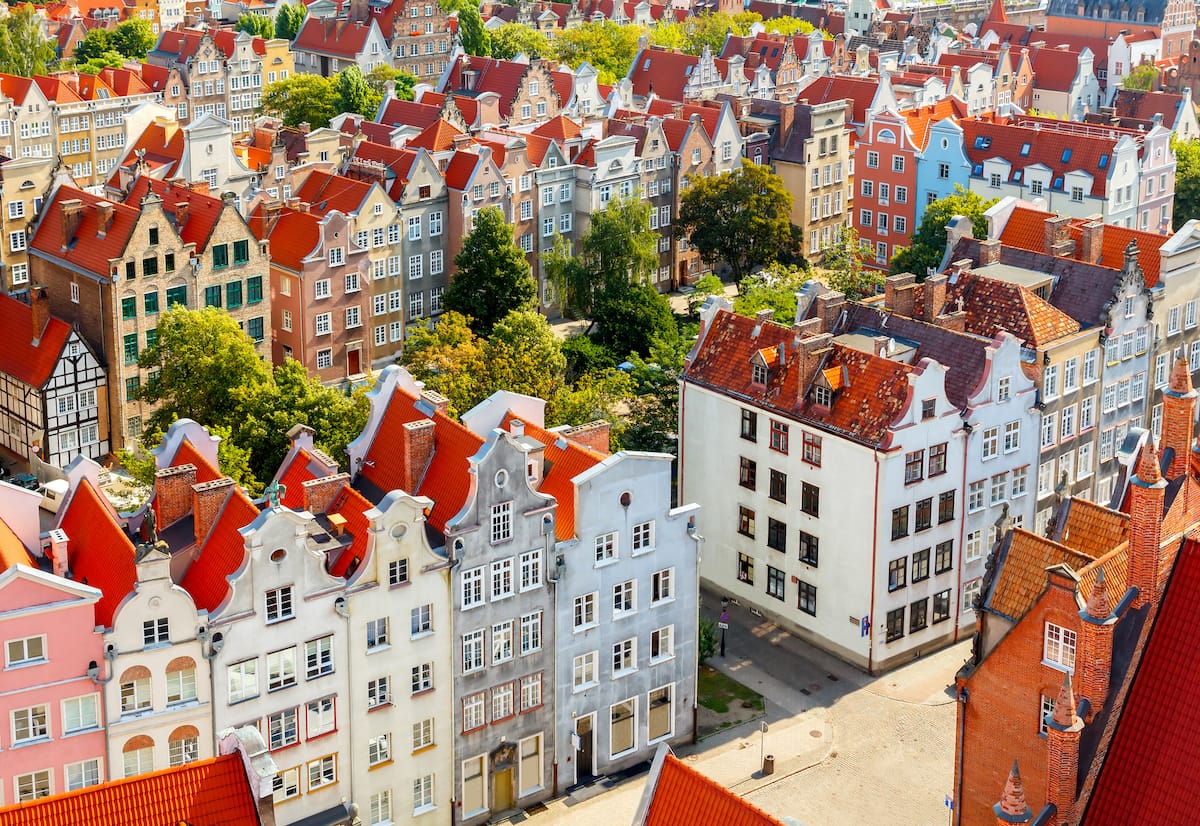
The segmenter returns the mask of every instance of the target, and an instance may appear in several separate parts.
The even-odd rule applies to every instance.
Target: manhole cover
[[[800,691],[803,694],[807,696],[811,694],[809,690],[805,688],[801,688]]]
[[[820,738],[822,736],[822,732],[818,730],[813,730],[809,732],[810,737],[816,738]]]

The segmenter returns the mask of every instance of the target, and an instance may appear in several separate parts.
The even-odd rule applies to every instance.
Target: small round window
[[[624,491],[620,496],[619,500],[622,507],[628,508],[631,503],[631,493],[628,491]]]
[[[270,559],[272,562],[279,563],[283,561],[287,555],[287,550],[280,548],[273,551],[270,555]]]
[[[949,143],[948,139],[942,137],[941,142],[941,147],[943,150],[948,149]]]
[[[506,470],[502,469],[496,472],[495,477],[495,483],[498,488],[503,488],[508,479],[508,474]]]
[[[400,539],[407,533],[407,526],[404,524],[397,524],[392,527],[389,534],[395,539]]]

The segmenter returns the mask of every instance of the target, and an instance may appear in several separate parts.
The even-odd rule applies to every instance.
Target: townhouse
[[[291,45],[295,71],[331,77],[343,69],[356,64],[365,74],[377,66],[392,64],[391,51],[375,18],[365,22],[355,22],[344,19],[325,18],[309,15]]]
[[[4,274],[0,288],[7,293],[27,287],[29,282],[28,242],[27,230],[39,211],[57,176],[62,175],[69,179],[69,175],[56,160],[49,157],[23,157],[0,162],[0,199],[5,205],[0,212],[0,261]]]
[[[556,117],[562,108],[564,96],[556,86],[556,73],[552,72],[548,63],[537,56],[523,61],[508,61],[458,54],[448,65],[439,80],[436,91],[444,95],[472,96],[496,94],[501,122],[491,125],[504,125],[515,128],[532,125]],[[568,81],[570,76],[566,75],[562,79]]]

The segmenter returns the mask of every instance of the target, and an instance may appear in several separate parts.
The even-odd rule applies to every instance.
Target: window
[[[739,553],[738,558],[738,567],[737,576],[739,581],[753,585],[754,581],[754,562],[753,558],[743,553]]]
[[[415,637],[433,632],[432,631],[432,604],[423,604],[410,609],[410,636]]]
[[[767,545],[774,550],[782,552],[786,552],[786,539],[787,527],[786,523],[768,517],[768,526]]]
[[[905,608],[902,607],[888,612],[886,619],[886,641],[891,642],[902,638],[905,632],[904,628],[905,612]]]
[[[750,538],[754,538],[755,534],[755,512],[743,506],[739,506],[739,513],[738,532]]]
[[[932,446],[929,450],[928,476],[933,477],[945,473],[946,469],[947,443],[942,443]]]
[[[389,586],[393,586],[409,583],[408,559],[391,560],[388,565],[388,576]]]
[[[345,260],[345,249],[341,247],[334,247],[329,249],[328,254],[328,261],[330,266],[339,266],[343,264]]]
[[[514,558],[506,558],[492,562],[491,567],[491,600],[497,600],[512,596],[514,592],[513,574]]]
[[[636,670],[636,639],[630,638],[614,644],[612,650],[612,674],[614,679]]]
[[[41,705],[28,708],[15,710],[12,713],[13,744],[49,737],[47,706]]]
[[[537,611],[532,613],[524,615],[520,618],[520,626],[521,636],[520,643],[522,656],[541,650],[542,611]]]
[[[464,674],[482,669],[484,665],[484,639],[485,631],[481,628],[462,635],[462,666]]]
[[[1002,473],[991,476],[990,504],[995,505],[1006,499],[1007,483],[1007,473]]]
[[[636,699],[632,699],[612,705],[610,709],[610,741],[611,753],[614,758],[618,755],[632,750],[636,744],[635,734],[636,730]]]
[[[891,539],[895,540],[908,535],[909,531],[909,505],[894,508],[892,512],[892,520]]]
[[[741,425],[740,434],[741,438],[752,442],[756,442],[757,424],[757,413],[746,409],[741,410]]]
[[[953,566],[953,540],[947,540],[937,545],[935,549],[935,573],[940,574],[951,570]]]
[[[917,501],[915,516],[915,521],[914,532],[920,532],[929,529],[932,524],[932,497]]]
[[[1005,424],[1004,429],[1004,452],[1009,453],[1017,451],[1020,446],[1020,421],[1014,421]]]
[[[391,703],[389,679],[386,675],[375,679],[369,680],[367,684],[367,688],[368,700],[367,705],[369,709],[383,706]]]
[[[484,568],[481,566],[464,571],[462,575],[462,608],[467,609],[482,604],[484,600],[483,591]]]
[[[1098,350],[1092,350],[1085,354],[1083,364],[1083,384],[1087,385],[1095,382],[1098,377]]]
[[[520,581],[520,590],[525,591],[540,586],[542,579],[542,552],[540,548],[521,553],[519,559]]]
[[[265,596],[266,604],[266,620],[269,623],[293,618],[292,594],[292,586],[288,586],[281,588],[267,591]]]
[[[788,452],[788,437],[789,425],[775,420],[771,420],[770,433],[770,448],[785,454]]]
[[[434,745],[434,725],[435,721],[432,717],[412,723],[412,751],[416,751]]]
[[[739,464],[739,485],[752,490],[756,490],[756,461],[744,457],[740,457]]]
[[[505,502],[491,506],[490,535],[492,545],[512,539],[512,502]]]
[[[912,555],[912,574],[911,581],[914,583],[921,581],[929,577],[930,549],[927,548],[916,552]]]
[[[938,500],[938,524],[942,524],[954,520],[955,508],[955,499],[956,493],[953,489],[940,494]]]
[[[768,565],[767,594],[781,601],[784,600],[786,575],[783,570]]]
[[[64,734],[98,728],[98,695],[85,695],[62,701],[62,725]]]
[[[902,557],[889,562],[889,568],[888,591],[894,591],[906,586],[907,570],[907,557]]]
[[[993,458],[998,455],[999,435],[999,428],[993,427],[984,430],[982,440],[982,459],[987,460]]]
[[[66,791],[72,791],[99,784],[101,782],[100,775],[100,762],[98,758],[65,765]]]
[[[389,645],[389,617],[384,617],[367,621],[366,630],[367,650],[371,651],[380,649]]]
[[[597,684],[597,652],[593,651],[573,658],[573,688],[577,691],[590,687]]]
[[[807,432],[803,432],[803,449],[802,458],[804,462],[820,467],[821,463],[822,445],[822,438],[815,434]]]
[[[921,599],[911,604],[909,610],[909,627],[910,633],[915,633],[927,627],[928,621],[928,599]]]
[[[309,781],[308,786],[310,792],[336,782],[336,756],[329,755],[307,763]]]
[[[819,503],[820,493],[818,487],[807,482],[803,482],[802,487],[801,510],[805,513],[815,517],[819,516]]]
[[[1044,635],[1044,652],[1043,659],[1045,663],[1063,667],[1068,671],[1074,671],[1077,636],[1074,631],[1051,623],[1046,623]]]
[[[1028,476],[1028,467],[1024,467],[1013,470],[1012,479],[1010,490],[1010,494],[1013,499],[1022,496],[1027,492]]]
[[[636,580],[628,580],[613,586],[613,610],[614,618],[619,618],[636,611]]]
[[[587,628],[595,627],[598,623],[596,609],[598,594],[595,592],[579,596],[574,598],[574,629],[578,631]]]
[[[491,664],[494,665],[511,660],[513,656],[513,622],[509,620],[501,623],[493,624],[491,631],[492,641]]]
[[[924,477],[924,449],[906,453],[905,466],[905,483],[908,484],[919,481]]]
[[[289,648],[267,654],[268,678],[268,691],[274,691],[295,685],[297,681],[296,660],[296,650],[294,646]]]
[[[1045,448],[1055,445],[1056,422],[1056,416],[1052,413],[1043,414],[1042,420],[1041,435],[1041,447]]]
[[[227,671],[228,695],[230,704],[258,696],[257,671],[257,660],[251,659],[229,665]]]
[[[432,679],[433,663],[424,663],[411,668],[411,682],[412,694],[416,694],[433,689],[433,681]]]
[[[30,773],[17,775],[15,779],[16,802],[24,802],[50,796],[52,790],[51,785],[51,770],[41,770]]]
[[[34,664],[46,661],[45,646],[45,636],[35,636],[26,638],[11,640],[6,643],[7,666],[10,667]]]
[[[228,252],[228,244],[221,244],[219,245],[214,245],[212,249],[212,267],[215,269],[227,267],[229,265]]]

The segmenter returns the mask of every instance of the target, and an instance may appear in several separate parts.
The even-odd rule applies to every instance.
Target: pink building
[[[96,606],[102,595],[98,589],[36,569],[27,549],[9,526],[0,521],[0,641],[3,645],[3,674],[0,685],[0,779],[0,806],[97,784],[106,778],[105,759],[106,745],[101,688],[92,678],[103,661],[102,636],[96,626]]]

